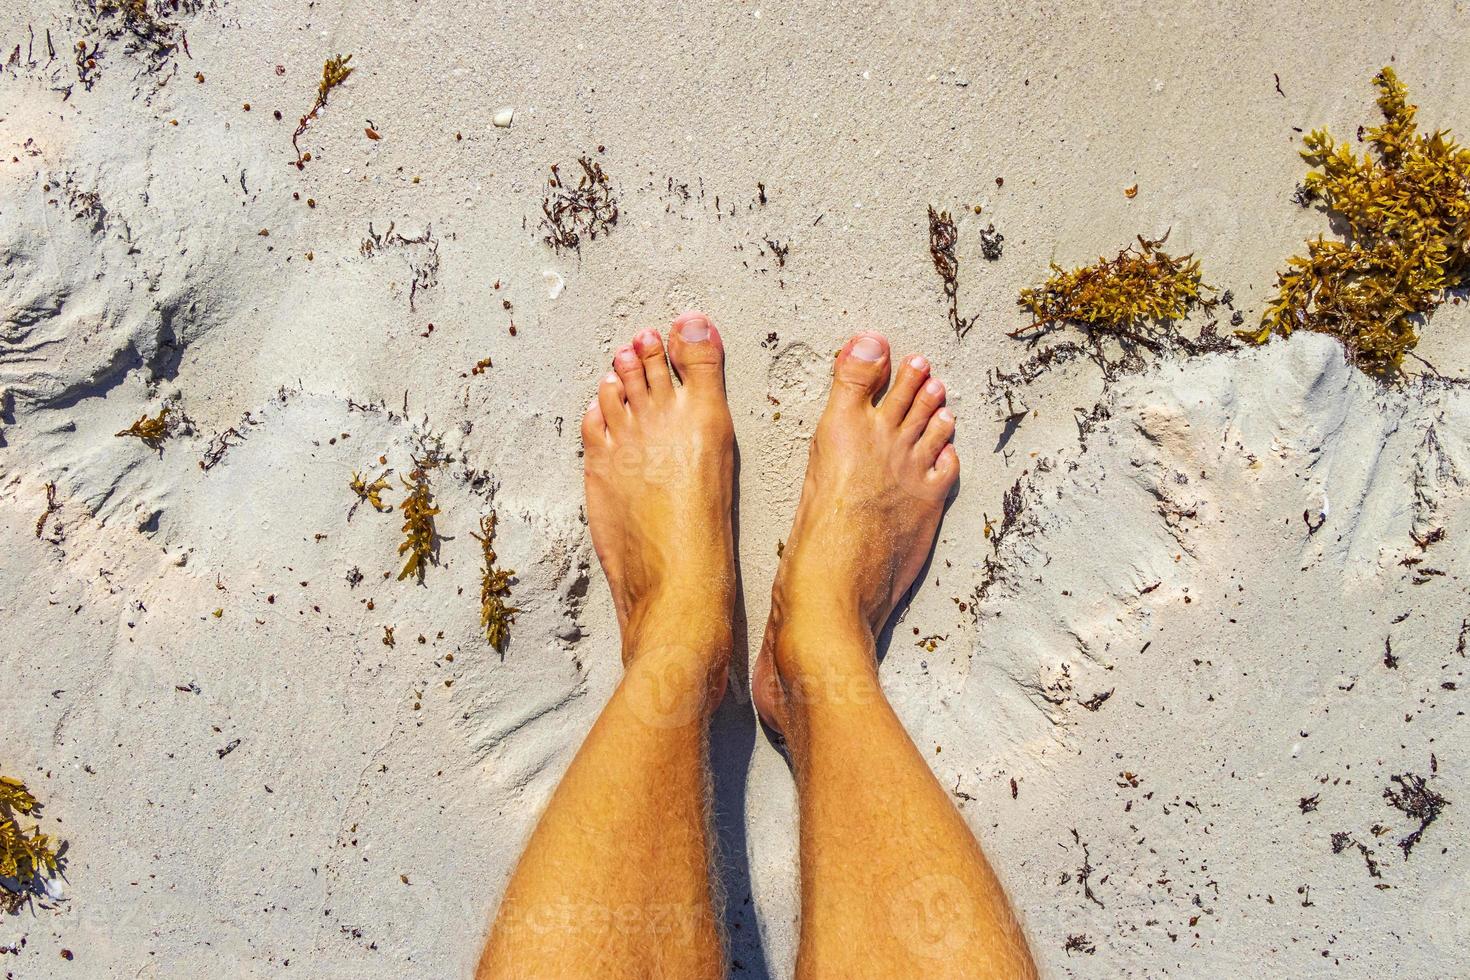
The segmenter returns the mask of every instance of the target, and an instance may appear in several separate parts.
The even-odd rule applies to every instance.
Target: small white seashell
[[[65,889],[64,884],[60,878],[52,877],[48,877],[44,879],[44,888],[49,898],[58,901],[65,897]]]
[[[565,286],[565,281],[563,277],[553,270],[543,270],[543,277],[546,281],[548,285],[548,297],[553,300],[557,299],[562,292]]]
[[[513,107],[504,107],[496,112],[492,118],[493,125],[498,128],[510,128],[513,121],[515,110]]]

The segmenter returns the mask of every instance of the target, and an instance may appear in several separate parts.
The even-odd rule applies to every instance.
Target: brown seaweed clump
[[[1141,365],[1141,350],[1160,355],[1173,351],[1193,354],[1229,348],[1229,342],[1215,334],[1213,323],[1202,329],[1197,339],[1185,336],[1179,325],[1196,305],[1212,311],[1220,301],[1202,295],[1215,289],[1203,282],[1200,263],[1192,255],[1174,256],[1161,249],[1168,237],[1152,240],[1139,236],[1137,245],[1126,248],[1110,259],[1100,257],[1096,264],[1065,270],[1053,263],[1051,276],[1040,285],[1021,290],[1017,304],[1031,315],[1032,323],[1007,334],[1012,338],[1033,341],[1069,325],[1082,330],[1086,345],[1061,345],[1071,352],[1087,355],[1103,366],[1109,375]],[[1108,357],[1107,342],[1114,341],[1122,356]]]
[[[1318,239],[1307,242],[1307,254],[1290,258],[1288,270],[1278,275],[1278,295],[1265,309],[1260,329],[1239,334],[1253,343],[1264,343],[1273,334],[1288,335],[1298,328],[1325,333],[1340,339],[1352,360],[1366,372],[1385,378],[1401,374],[1403,358],[1415,348],[1424,319],[1445,300],[1447,291],[1466,287],[1470,271],[1470,153],[1443,131],[1419,133],[1415,120],[1417,107],[1407,102],[1407,89],[1388,66],[1373,78],[1385,123],[1360,132],[1373,151],[1359,157],[1348,142],[1338,142],[1323,128],[1306,135],[1302,156],[1312,167],[1301,192],[1309,200],[1320,200],[1325,211],[1344,225],[1344,241]]]
[[[150,74],[176,70],[180,50],[189,57],[187,33],[177,18],[197,13],[204,5],[202,0],[128,0],[75,0],[79,30],[93,36],[90,41],[85,37],[77,42],[74,50],[78,79],[84,89],[90,91],[98,79],[107,51],[114,42],[120,43],[126,55],[137,58],[144,72]]]
[[[1418,844],[1427,828],[1439,818],[1449,801],[1429,787],[1425,777],[1412,773],[1391,776],[1390,781],[1398,786],[1397,791],[1391,786],[1383,790],[1383,798],[1392,806],[1410,817],[1419,821],[1419,826],[1400,840],[1398,844],[1407,860],[1414,846]]]
[[[365,502],[381,513],[391,509],[391,505],[385,504],[381,498],[381,493],[390,487],[386,472],[370,479],[355,470],[349,482],[349,488],[357,497],[348,514],[349,521],[359,505]]]
[[[482,544],[484,566],[482,572],[481,621],[488,643],[499,652],[503,652],[509,637],[509,626],[514,623],[519,608],[508,606],[506,601],[510,595],[510,585],[515,573],[513,569],[502,569],[497,566],[497,556],[493,547],[497,515],[493,512],[480,519],[481,534],[470,533]]]
[[[33,826],[28,832],[20,827],[17,817],[36,815],[42,807],[21,780],[0,776],[0,880],[8,880],[16,885],[0,884],[0,906],[12,912],[20,909],[29,893],[35,890],[38,879],[57,873],[59,868],[58,851],[50,836],[39,832],[39,828]]]
[[[1069,323],[1085,328],[1146,340],[1150,325],[1176,322],[1183,319],[1193,305],[1201,300],[1201,290],[1211,288],[1203,284],[1200,263],[1190,255],[1174,257],[1160,249],[1166,239],[1152,240],[1139,237],[1137,247],[1130,246],[1111,259],[1100,258],[1096,264],[1067,271],[1053,264],[1053,275],[1040,286],[1023,289],[1017,304],[1032,315],[1032,325],[1013,332],[1012,336],[1054,329]]]
[[[573,185],[560,171],[559,165],[551,165],[542,204],[544,241],[557,253],[567,249],[580,252],[583,235],[594,241],[600,234],[608,234],[619,219],[620,209],[609,179],[600,164],[584,154],[577,161],[582,173]]]
[[[161,444],[171,434],[166,420],[170,410],[169,406],[164,406],[155,418],[149,418],[145,413],[128,428],[116,433],[115,437],[134,437],[139,439],[152,449],[162,451]]]
[[[417,462],[408,480],[402,481],[410,493],[399,506],[404,518],[402,528],[405,538],[397,550],[400,556],[407,554],[406,562],[398,577],[400,581],[411,575],[417,575],[418,581],[422,584],[427,565],[435,560],[437,534],[434,517],[441,512],[433,504],[432,494],[424,465]]]

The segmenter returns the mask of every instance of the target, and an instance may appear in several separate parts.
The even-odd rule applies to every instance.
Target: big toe
[[[723,389],[724,349],[719,333],[709,318],[704,313],[688,312],[675,319],[670,332],[670,357],[681,382],[686,388],[699,392],[705,391],[716,392]]]
[[[838,355],[834,370],[833,401],[853,404],[870,403],[888,381],[890,356],[888,342],[882,335],[875,333],[863,333],[852,338]]]

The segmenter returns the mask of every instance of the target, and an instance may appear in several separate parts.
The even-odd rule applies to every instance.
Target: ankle
[[[621,703],[647,726],[654,729],[673,730],[706,724],[724,695],[728,678],[728,653],[719,648],[702,644],[686,645],[682,643],[653,643],[631,653],[624,649],[625,671],[617,693]]]
[[[875,633],[867,617],[851,594],[832,589],[829,583],[814,587],[792,586],[780,574],[773,590],[766,639],[779,667],[784,663],[794,667],[804,662],[823,663],[834,659],[853,659],[871,664],[874,660]]]
[[[717,588],[708,594],[656,598],[629,611],[622,632],[622,657],[626,668],[637,661],[679,662],[700,665],[713,670],[727,667],[733,649],[732,616],[731,604]]]
[[[880,697],[874,635],[864,620],[852,609],[803,605],[799,610],[781,610],[774,602],[766,642],[788,709],[800,711],[807,709],[871,703],[875,697]]]
[[[708,603],[697,609],[655,602],[633,612],[623,628],[623,679],[618,691],[624,706],[651,729],[675,730],[707,723],[725,692],[734,641],[728,608],[710,608]]]
[[[826,662],[803,661],[778,670],[784,706],[788,715],[796,719],[839,713],[855,708],[866,708],[884,701],[875,663],[871,660],[834,658]]]
[[[811,621],[847,631],[858,630],[871,635],[877,633],[888,615],[879,594],[886,595],[886,589],[881,589],[859,572],[830,562],[814,564],[809,555],[792,554],[794,548],[788,548],[772,589],[772,620],[785,619]]]

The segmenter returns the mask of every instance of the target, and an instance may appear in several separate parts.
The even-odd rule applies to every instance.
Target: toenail
[[[927,394],[934,397],[939,397],[943,390],[942,383],[935,379],[930,379],[926,384],[924,389]]]
[[[945,423],[949,423],[954,421],[954,416],[952,411],[947,407],[941,407],[935,414],[936,418]]]
[[[603,382],[606,384],[614,385],[618,383],[619,379],[618,374],[610,372],[604,377]]]
[[[710,327],[708,319],[701,315],[696,314],[688,317],[680,322],[679,329],[680,336],[687,342],[695,343],[704,341],[709,337]]]
[[[618,352],[615,358],[616,362],[624,366],[632,366],[638,363],[638,359],[636,353],[630,348],[624,348]]]
[[[635,345],[640,348],[647,348],[653,345],[657,339],[657,335],[651,330],[645,330],[638,333],[635,339]]]
[[[923,371],[928,367],[928,362],[926,358],[921,355],[916,355],[910,359],[909,364],[914,370]]]
[[[884,354],[884,346],[874,338],[865,336],[857,340],[851,349],[851,354],[855,359],[868,362],[876,362],[881,360]]]

